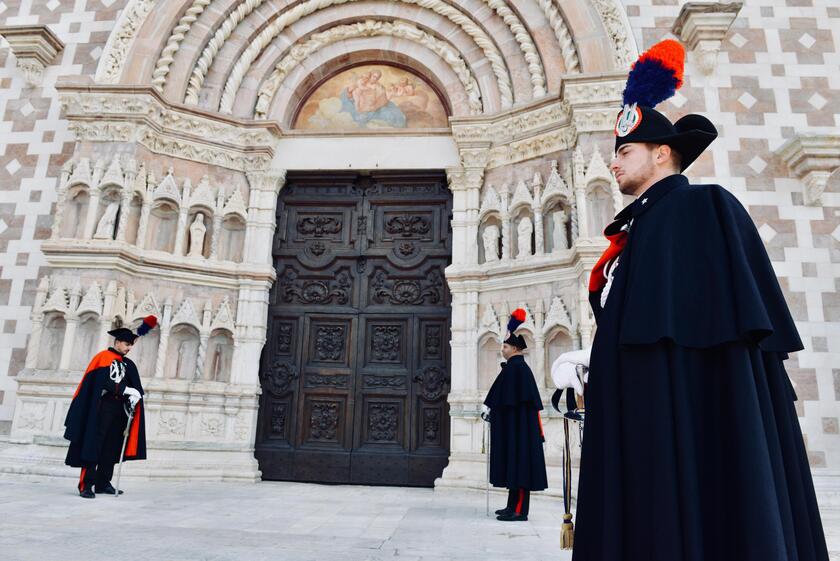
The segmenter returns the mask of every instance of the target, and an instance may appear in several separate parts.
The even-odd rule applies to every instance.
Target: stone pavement
[[[255,484],[125,481],[126,494],[119,499],[102,495],[91,501],[79,498],[70,479],[26,479],[10,476],[0,479],[0,557],[5,561],[158,561],[302,561],[457,560],[472,561],[515,560],[520,559],[561,561],[570,559],[570,553],[559,550],[559,531],[562,518],[562,503],[554,498],[534,497],[528,523],[504,523],[485,517],[485,497],[479,492],[384,487],[334,486],[271,482]],[[823,512],[832,551],[840,551],[840,512]],[[502,506],[503,495],[492,496],[494,509]]]

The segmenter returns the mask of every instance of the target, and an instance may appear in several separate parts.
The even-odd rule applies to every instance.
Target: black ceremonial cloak
[[[502,365],[502,369],[488,392],[484,404],[490,408],[490,481],[493,486],[511,489],[523,488],[533,492],[548,488],[543,446],[544,439],[539,412],[543,409],[540,395],[531,370],[521,355],[515,355]]]
[[[789,353],[803,348],[760,237],[745,208],[728,192],[718,185],[690,185],[683,175],[673,175],[657,183],[618,215],[605,234],[613,235],[629,223],[629,231],[604,308],[600,306],[601,289],[589,294],[598,324],[591,355],[573,561],[828,561],[827,551],[803,440],[794,405],[796,397],[783,364]]]
[[[65,464],[75,467],[85,467],[90,464],[98,464],[104,452],[111,460],[115,454],[118,458],[119,451],[103,451],[101,432],[96,429],[99,425],[100,401],[105,398],[114,398],[122,396],[125,387],[132,387],[144,394],[138,371],[134,362],[110,348],[99,353],[93,358],[77,388],[65,419],[65,431],[64,438],[70,441]],[[126,444],[125,460],[139,460],[146,459],[145,426],[143,400],[137,404]],[[121,382],[117,384],[112,380],[110,374],[112,366],[115,362],[122,363],[125,369],[125,375]],[[127,420],[127,416],[121,420],[123,429]]]

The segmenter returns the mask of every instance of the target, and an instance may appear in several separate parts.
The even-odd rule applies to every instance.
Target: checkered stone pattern
[[[15,401],[15,375],[23,368],[27,338],[31,330],[30,314],[38,278],[45,273],[45,259],[40,250],[41,240],[49,238],[61,167],[72,154],[74,145],[67,121],[59,119],[60,109],[54,85],[60,77],[93,76],[109,34],[126,0],[2,0],[0,4],[0,25],[23,25],[46,24],[65,43],[65,48],[45,71],[42,86],[27,86],[7,43],[0,38],[0,183],[0,422],[11,420]]]
[[[786,363],[799,398],[797,409],[806,438],[812,467],[834,472],[840,471],[840,293],[840,172],[834,173],[820,207],[803,205],[803,183],[790,173],[775,151],[787,140],[798,134],[840,134],[840,7],[834,0],[751,0],[745,3],[723,42],[715,71],[709,76],[702,75],[690,53],[685,85],[676,97],[660,106],[673,120],[688,112],[705,113],[718,127],[721,135],[710,150],[688,173],[695,182],[719,182],[731,190],[748,208],[766,245],[806,347]],[[625,3],[640,51],[667,37],[680,9],[678,0],[630,0]]]

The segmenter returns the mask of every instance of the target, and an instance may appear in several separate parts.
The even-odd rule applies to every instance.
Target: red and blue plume
[[[673,96],[677,89],[682,86],[684,69],[685,53],[683,46],[678,42],[672,39],[666,39],[654,45],[637,59],[629,73],[623,96],[623,105],[639,104],[637,105],[653,108],[659,103]]]
[[[525,310],[521,308],[517,308],[512,312],[507,326],[507,330],[512,334],[521,324],[525,322],[526,318],[526,314]]]
[[[137,336],[143,336],[153,329],[157,324],[157,317],[151,315],[144,318],[141,324],[137,330]]]

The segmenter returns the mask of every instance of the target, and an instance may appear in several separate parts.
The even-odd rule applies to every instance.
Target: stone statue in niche
[[[114,238],[115,227],[117,215],[119,208],[119,202],[115,201],[111,201],[108,205],[98,224],[95,232],[93,236],[94,239],[106,239],[110,240]]]
[[[498,249],[499,229],[497,225],[493,224],[489,224],[485,228],[482,235],[484,248],[485,262],[493,262],[499,260]]]
[[[567,217],[566,213],[562,208],[558,208],[553,214],[553,251],[556,251],[568,249],[568,239],[566,233],[566,227]]]
[[[517,241],[518,247],[517,258],[522,258],[531,256],[531,240],[533,232],[533,225],[530,217],[525,216],[520,219],[517,228],[517,232],[518,236]]]
[[[203,257],[204,242],[206,231],[206,227],[204,224],[204,215],[200,213],[196,215],[194,220],[190,227],[190,245],[188,255],[191,257]]]

